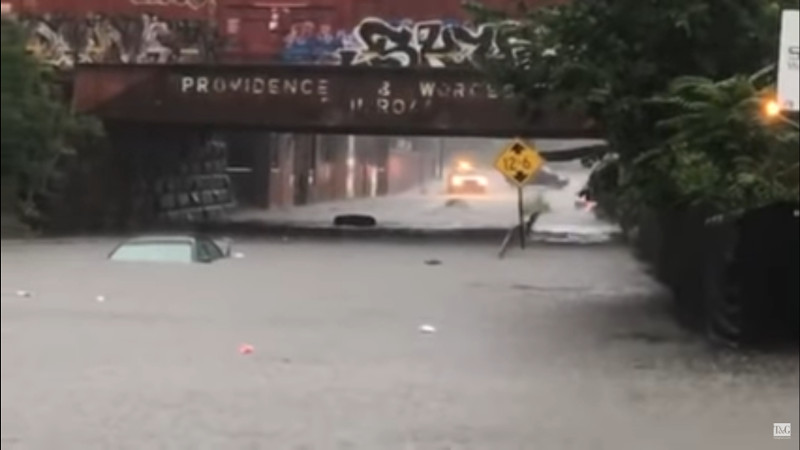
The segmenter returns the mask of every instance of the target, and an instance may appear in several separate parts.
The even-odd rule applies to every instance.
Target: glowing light
[[[460,161],[458,164],[458,169],[463,171],[472,170],[473,166],[470,162],[466,161]]]
[[[769,117],[773,118],[780,115],[782,111],[780,104],[775,100],[768,100],[764,106],[764,112],[768,118]]]

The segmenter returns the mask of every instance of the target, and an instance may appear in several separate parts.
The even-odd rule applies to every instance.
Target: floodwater
[[[629,256],[627,249],[610,245],[586,247],[535,246],[498,261],[493,246],[340,242],[246,241],[235,246],[246,257],[207,265],[148,265],[109,263],[104,258],[115,242],[101,239],[2,243],[2,449],[17,449],[363,449],[370,450],[665,449],[797,449],[797,438],[775,440],[772,424],[790,422],[798,432],[798,353],[743,355],[715,350],[674,324],[665,295]]]

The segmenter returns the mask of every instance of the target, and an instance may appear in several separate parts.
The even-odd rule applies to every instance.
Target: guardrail
[[[525,243],[522,237],[526,239],[530,237],[532,233],[535,224],[542,212],[538,211],[529,215],[525,222],[524,227],[525,225],[524,233],[520,232],[520,224],[517,224],[510,228],[501,245],[498,255],[499,259],[503,259],[511,245],[515,241],[514,237],[517,236],[517,243],[519,243],[521,248],[524,248]]]

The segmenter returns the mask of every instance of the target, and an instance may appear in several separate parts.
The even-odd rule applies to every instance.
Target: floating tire
[[[349,226],[352,227],[366,228],[375,227],[377,224],[377,220],[373,216],[356,214],[347,214],[345,215],[337,215],[334,219],[333,224],[337,227]]]

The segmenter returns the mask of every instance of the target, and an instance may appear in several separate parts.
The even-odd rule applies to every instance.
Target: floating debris
[[[469,207],[469,205],[466,201],[462,199],[455,198],[453,199],[448,199],[445,203],[445,207],[448,208],[458,207],[461,208],[465,208]]]
[[[253,346],[249,344],[241,344],[238,349],[240,354],[243,355],[249,355],[253,353],[254,353],[254,346]]]
[[[437,332],[437,328],[435,326],[428,324],[424,324],[419,327],[419,331],[422,333],[429,334],[433,334]]]

